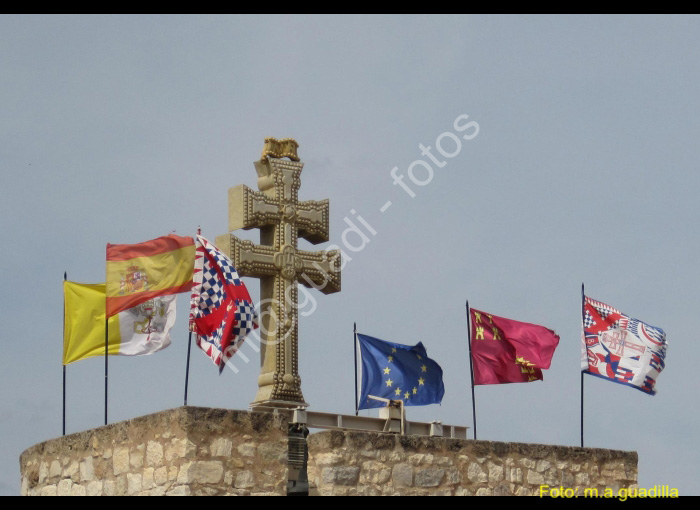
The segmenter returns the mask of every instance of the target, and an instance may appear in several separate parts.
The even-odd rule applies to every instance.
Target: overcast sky
[[[656,397],[593,377],[586,377],[586,446],[638,451],[640,488],[666,484],[686,495],[699,495],[700,442],[697,380],[700,273],[698,141],[700,137],[700,17],[612,16],[4,16],[0,17],[0,219],[4,241],[0,262],[5,291],[1,309],[3,354],[0,358],[0,494],[19,494],[19,454],[28,447],[61,434],[62,278],[83,282],[104,282],[106,243],[138,243],[167,234],[194,235],[198,226],[210,240],[227,231],[227,189],[241,183],[256,189],[255,162],[267,136],[296,138],[304,165],[300,200],[331,199],[331,243],[305,249],[348,244],[340,294],[314,294],[300,321],[300,366],[304,395],[314,411],[353,413],[353,321],[361,332],[398,343],[422,343],[444,370],[445,396],[442,405],[408,409],[408,419],[472,426],[465,304],[504,317],[544,325],[557,331],[562,340],[542,383],[476,387],[479,440],[579,445],[581,282],[589,295],[668,332],[667,367],[658,379]],[[182,405],[187,344],[187,296],[181,295],[172,347],[150,357],[110,357],[110,421],[118,421]],[[260,357],[249,344],[222,375],[202,352],[192,352],[189,405],[246,410],[255,395]],[[103,361],[96,358],[68,365],[67,427],[69,434],[103,424]],[[365,245],[345,230],[358,214],[376,231]],[[441,165],[423,166],[420,145],[429,146]],[[448,134],[477,134],[459,146]],[[246,278],[252,296],[259,296],[258,280]],[[393,184],[393,167],[408,188]],[[437,139],[451,158],[435,153]],[[472,120],[480,129],[458,130]],[[256,231],[239,235],[257,241]]]

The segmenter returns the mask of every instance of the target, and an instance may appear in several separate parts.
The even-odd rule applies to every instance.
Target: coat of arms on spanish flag
[[[174,294],[191,291],[192,285],[195,253],[194,240],[190,237],[181,237],[173,234],[138,244],[107,244],[106,285],[106,315],[110,317],[120,312],[134,307],[158,296]]]

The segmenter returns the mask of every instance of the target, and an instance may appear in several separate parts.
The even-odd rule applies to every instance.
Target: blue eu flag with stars
[[[417,406],[440,403],[444,394],[443,375],[441,367],[429,357],[422,343],[412,346],[393,343],[358,333],[357,338],[360,346],[362,375],[362,385],[358,409],[385,407],[385,403],[368,398],[369,395],[395,400],[402,400],[405,406]]]

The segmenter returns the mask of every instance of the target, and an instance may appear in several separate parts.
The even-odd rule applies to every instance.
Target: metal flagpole
[[[190,328],[188,339],[188,345],[186,367],[185,387],[184,396],[184,406],[187,406],[188,392],[188,385],[189,375],[190,361],[191,347],[192,335],[192,331]],[[197,236],[201,236],[201,228],[202,227],[198,226],[197,231]],[[197,244],[199,241],[197,238]]]
[[[585,372],[581,371],[581,447],[584,448],[584,373]]]
[[[359,413],[358,404],[358,399],[357,366],[357,340],[356,325],[355,321],[353,332],[354,360],[354,364],[355,370],[354,374],[355,384],[355,411],[356,417]]]
[[[105,397],[104,420],[106,426],[108,423],[108,319],[105,315]]]
[[[188,390],[188,381],[189,375],[190,359],[191,347],[192,335],[192,331],[189,332],[188,345],[187,357],[186,368],[185,386],[184,397],[184,406],[187,406]]]
[[[582,367],[581,372],[581,437],[581,447],[584,448],[584,375],[585,373]],[[584,335],[584,342],[585,340],[585,331],[583,328],[585,328],[585,301],[584,286],[583,282],[581,288],[582,308],[582,335]],[[583,345],[582,348],[586,348]]]
[[[63,399],[62,408],[62,435],[65,436],[66,434],[66,367],[64,363],[62,369],[63,375],[63,394],[62,401]],[[64,331],[64,344],[65,342],[65,288],[64,289],[64,315],[63,319]],[[67,279],[67,272],[64,271],[64,282],[68,280]]]
[[[471,384],[472,406],[473,413],[473,417],[474,439],[477,440],[477,432],[476,411],[475,402],[474,379],[473,359],[472,355],[470,317],[468,299],[466,302],[467,325],[468,329],[469,361],[470,359]]]

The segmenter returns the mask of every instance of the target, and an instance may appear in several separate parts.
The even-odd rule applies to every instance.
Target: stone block
[[[40,485],[45,483],[49,477],[49,466],[47,462],[41,462],[39,467],[39,471],[38,482]]]
[[[488,471],[488,481],[492,484],[497,483],[504,479],[504,471],[502,466],[489,461],[487,465]]]
[[[185,484],[198,483],[209,484],[218,483],[223,479],[224,469],[221,461],[193,461],[182,466],[178,475],[178,484]]]
[[[190,487],[186,486],[177,486],[166,492],[165,496],[190,496],[191,492]]]
[[[263,461],[268,462],[286,462],[287,456],[287,445],[280,443],[262,443],[257,447],[258,453]]]
[[[155,470],[152,466],[144,469],[142,476],[142,490],[147,491],[153,488],[155,484],[154,479],[154,474]]]
[[[545,480],[543,475],[533,470],[529,470],[527,474],[527,483],[531,485],[539,486],[544,484]]]
[[[54,478],[61,476],[62,472],[62,467],[59,461],[57,460],[53,460],[50,465],[49,472],[49,478],[53,479]]]
[[[471,482],[476,483],[484,483],[488,481],[488,476],[486,473],[478,463],[472,462],[467,469],[467,477]]]
[[[445,472],[445,483],[449,485],[456,485],[462,483],[462,476],[459,470],[453,467],[448,467]]]
[[[154,471],[154,481],[155,485],[160,486],[164,485],[168,480],[168,470],[166,466],[161,466]]]
[[[314,456],[313,461],[316,465],[321,466],[334,466],[339,464],[344,461],[344,457],[341,453],[335,452],[330,452],[326,453],[322,453]]]
[[[164,453],[162,444],[156,441],[148,441],[146,449],[146,465],[150,467],[158,467],[162,466]]]
[[[586,472],[580,472],[582,473],[577,473],[575,476],[575,483],[577,486],[581,486],[588,487],[590,484],[590,478],[588,473]]]
[[[40,496],[57,496],[58,494],[57,489],[57,485],[49,485],[41,488],[40,493],[39,491]]]
[[[87,486],[87,496],[101,496],[103,489],[103,481],[90,481]]]
[[[79,484],[73,484],[71,488],[70,496],[86,496],[87,492],[86,487]]]
[[[237,447],[238,454],[244,457],[254,457],[257,449],[256,443],[244,443]]]
[[[230,457],[232,452],[232,440],[225,438],[216,438],[212,443],[210,448],[212,457]]]
[[[75,460],[71,460],[69,464],[64,468],[62,478],[70,478],[74,481],[78,481],[79,469],[79,463]]]
[[[126,475],[127,481],[127,494],[132,496],[142,491],[142,474],[139,473],[135,474],[129,473]]]
[[[134,451],[131,451],[130,456],[130,465],[133,469],[138,470],[142,468],[144,460],[144,453],[142,449],[138,449]]]
[[[375,461],[367,461],[362,464],[362,468],[360,474],[360,483],[367,484],[382,485],[388,482],[391,477],[392,470],[383,463]]]
[[[89,482],[94,480],[95,478],[93,459],[91,456],[85,458],[80,464],[79,471],[80,469],[80,478],[81,482]]]
[[[236,476],[234,483],[234,487],[240,489],[249,489],[255,487],[255,476],[253,472],[249,471],[240,471]]]
[[[129,458],[129,447],[120,447],[114,449],[112,458],[113,474],[117,476],[123,473],[126,473],[130,471]]]
[[[103,495],[108,496],[116,496],[116,481],[110,480],[108,480],[103,482]]]
[[[398,486],[409,487],[413,487],[413,467],[409,464],[396,464],[392,470],[392,480],[394,484]]]
[[[149,495],[152,496],[164,496],[166,495],[166,491],[165,487],[159,486],[160,487],[155,487],[151,489]]]
[[[356,466],[339,466],[332,468],[334,471],[334,481],[337,485],[346,486],[353,486],[357,484],[359,477],[360,468]]]
[[[538,460],[536,463],[535,469],[538,473],[542,473],[548,470],[552,467],[552,465],[549,461],[545,460]]]
[[[416,471],[414,483],[416,487],[422,487],[426,488],[431,487],[437,487],[441,484],[445,474],[444,468],[427,468]]]
[[[510,467],[506,472],[506,478],[505,476],[506,481],[518,484],[518,483],[522,483],[523,479],[523,472],[521,468],[515,467]]]
[[[73,483],[71,479],[62,479],[57,485],[57,496],[71,496],[71,490]]]
[[[123,474],[116,478],[115,495],[118,496],[123,496],[127,495],[128,491],[128,480],[126,474]]]

